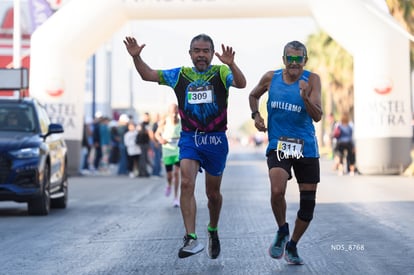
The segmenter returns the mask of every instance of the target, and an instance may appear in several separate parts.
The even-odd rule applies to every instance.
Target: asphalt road
[[[152,274],[414,274],[414,232],[414,179],[402,176],[338,176],[331,170],[332,164],[331,160],[321,159],[321,174],[314,220],[298,246],[299,252],[306,262],[304,266],[288,266],[284,260],[275,260],[269,257],[267,250],[274,236],[276,229],[269,202],[269,186],[263,149],[232,148],[222,185],[224,199],[219,229],[222,247],[221,256],[215,260],[209,259],[205,252],[185,259],[178,259],[177,254],[184,232],[180,210],[172,207],[172,199],[164,196],[165,179],[156,177],[148,179],[104,176],[71,177],[68,209],[54,210],[46,217],[28,217],[26,205],[9,202],[0,202],[0,274],[36,275],[63,274]],[[197,221],[197,231],[200,241],[207,243],[206,227],[208,220],[203,174],[199,174],[196,192],[198,206]],[[296,183],[293,179],[288,186],[288,222],[293,223],[298,207],[298,192]]]

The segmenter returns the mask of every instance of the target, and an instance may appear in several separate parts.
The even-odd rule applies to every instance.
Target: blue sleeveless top
[[[317,139],[315,134],[315,130],[312,119],[307,112],[304,102],[300,95],[299,80],[303,80],[307,82],[310,74],[309,71],[304,70],[302,76],[295,82],[291,84],[286,84],[283,79],[282,75],[283,69],[275,70],[268,93],[267,109],[268,115],[268,129],[269,143],[266,152],[267,155],[271,150],[276,150],[279,138],[283,137],[300,139],[304,141],[303,150],[303,157],[314,158],[318,158],[319,156]]]

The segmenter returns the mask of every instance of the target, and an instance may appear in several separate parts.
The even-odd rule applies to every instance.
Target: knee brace
[[[313,216],[315,205],[316,191],[300,191],[300,207],[297,213],[297,217],[302,220],[306,222],[310,222],[313,218]]]

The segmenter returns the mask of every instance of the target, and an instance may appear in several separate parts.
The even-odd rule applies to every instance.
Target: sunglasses
[[[292,64],[294,62],[298,63],[296,64],[300,64],[305,60],[305,56],[300,56],[288,55],[286,56],[285,57],[285,58],[287,62],[287,63]]]

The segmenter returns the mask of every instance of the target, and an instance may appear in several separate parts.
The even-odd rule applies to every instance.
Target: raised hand
[[[216,52],[215,54],[219,59],[221,62],[229,66],[233,64],[234,60],[235,53],[232,48],[233,47],[225,46],[222,43],[221,48],[222,46],[222,52],[223,52],[220,56],[220,54]]]
[[[139,45],[134,37],[130,37],[129,36],[125,37],[124,41],[123,41],[129,54],[133,57],[138,56],[140,55],[142,51],[145,46],[145,44]]]

